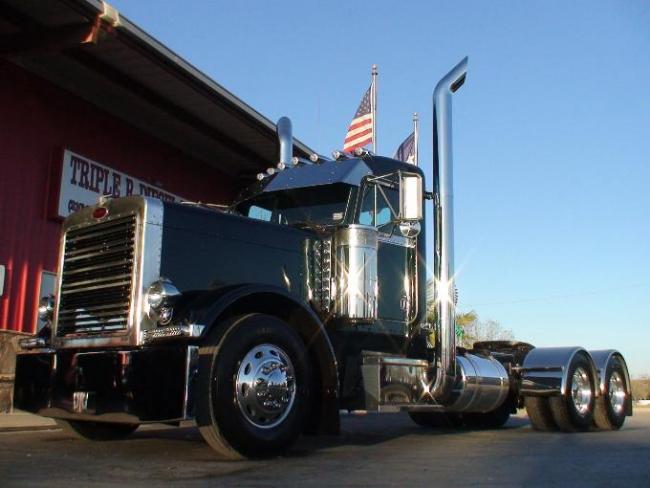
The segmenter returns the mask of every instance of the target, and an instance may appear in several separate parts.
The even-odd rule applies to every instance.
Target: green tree
[[[634,400],[645,400],[650,399],[650,376],[646,375],[631,380],[632,385],[632,395]]]
[[[458,340],[458,345],[469,348],[473,347],[474,342],[492,340],[514,340],[514,334],[512,330],[502,327],[498,321],[490,319],[486,320],[481,320],[478,314],[474,309],[467,312],[456,311],[456,332]],[[437,310],[435,306],[433,288],[433,281],[429,280],[427,284],[427,321],[434,325],[437,321]]]

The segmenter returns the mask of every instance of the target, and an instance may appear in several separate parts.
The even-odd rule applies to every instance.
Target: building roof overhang
[[[253,178],[258,171],[277,162],[278,152],[275,124],[100,0],[0,0],[0,55],[28,70],[77,95],[117,117],[175,147],[187,154],[233,177],[244,179]],[[294,138],[294,155],[307,158],[314,151]]]

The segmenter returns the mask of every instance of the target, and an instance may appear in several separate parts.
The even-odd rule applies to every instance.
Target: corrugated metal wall
[[[52,161],[66,148],[120,171],[162,187],[169,192],[191,199],[216,202],[231,198],[234,191],[233,182],[226,176],[185,155],[179,151],[113,117],[80,99],[0,58],[0,264],[6,267],[4,292],[0,299],[0,328],[34,333],[37,326],[37,308],[42,270],[55,272],[60,223],[47,218],[47,205],[50,189],[49,175]]]

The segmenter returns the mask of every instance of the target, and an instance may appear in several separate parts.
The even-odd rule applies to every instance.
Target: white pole
[[[414,134],[414,163],[417,167],[419,163],[419,145],[418,118],[418,114],[414,112],[413,116]]]
[[[372,145],[374,154],[377,154],[377,78],[378,72],[376,64],[373,64],[371,73],[372,75],[371,103],[372,119],[373,145]]]

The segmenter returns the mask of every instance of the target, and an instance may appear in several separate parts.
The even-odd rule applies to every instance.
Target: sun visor
[[[276,174],[264,187],[263,192],[270,192],[341,183],[358,186],[364,177],[373,173],[363,160],[359,159],[352,160],[336,161],[327,161],[321,164],[301,165],[289,168]]]

